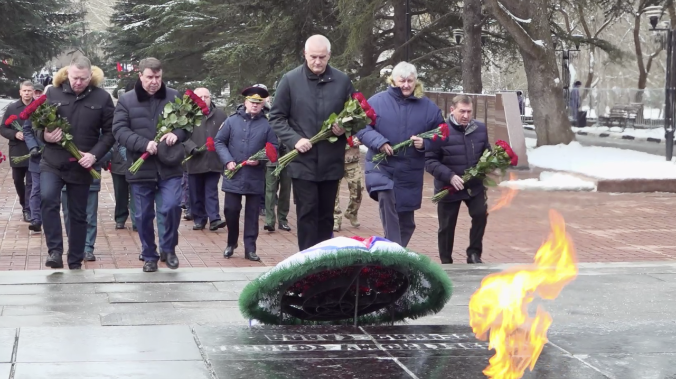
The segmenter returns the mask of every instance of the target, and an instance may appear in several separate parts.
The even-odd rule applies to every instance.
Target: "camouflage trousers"
[[[358,226],[357,214],[361,204],[363,188],[362,183],[362,171],[358,161],[345,164],[345,173],[343,178],[347,182],[349,191],[349,202],[344,214],[341,210],[339,197],[340,195],[340,191],[341,179],[338,186],[339,190],[336,196],[334,210],[334,228],[340,228],[342,219],[343,216],[352,222],[353,226]]]

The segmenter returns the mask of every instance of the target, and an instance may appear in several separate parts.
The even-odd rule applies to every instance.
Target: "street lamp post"
[[[559,43],[558,37],[556,35],[552,35],[553,44],[556,52],[561,52],[562,54],[561,66],[564,94],[565,104],[566,108],[569,108],[570,96],[570,77],[569,64],[571,56],[571,52],[579,52],[581,37],[580,35],[574,35],[573,38],[575,46],[575,49],[567,48],[563,42]],[[561,49],[557,49],[557,45],[559,45]]]
[[[651,27],[650,31],[664,31],[667,35],[667,59],[665,85],[665,117],[664,121],[666,152],[666,160],[671,161],[673,156],[674,140],[674,117],[676,94],[676,76],[674,72],[676,64],[674,44],[674,31],[671,26],[663,28],[657,28],[658,23],[664,12],[663,6],[651,6],[645,8],[645,14],[649,19]]]
[[[411,37],[411,27],[412,29],[411,17],[410,0],[406,0],[406,37],[405,56],[405,60],[410,63],[410,44],[408,43]]]

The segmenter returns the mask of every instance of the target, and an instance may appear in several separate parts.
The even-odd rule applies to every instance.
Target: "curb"
[[[666,138],[641,137],[637,137],[629,135],[625,135],[618,133],[614,132],[586,131],[579,131],[575,132],[576,135],[589,136],[604,138],[631,140],[643,142],[660,143],[666,143]],[[535,127],[528,125],[524,125],[523,128],[530,131],[535,131]],[[676,139],[673,144],[676,146]]]

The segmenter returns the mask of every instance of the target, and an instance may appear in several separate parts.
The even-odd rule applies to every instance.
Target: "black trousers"
[[[239,221],[242,208],[242,197],[246,198],[244,217],[244,244],[245,252],[256,252],[256,242],[259,232],[258,222],[260,202],[261,195],[254,195],[250,194],[244,195],[230,192],[226,192],[224,200],[224,213],[228,231],[227,246],[236,246],[238,241],[239,233]]]
[[[115,202],[114,216],[116,223],[125,223],[129,216],[130,198],[130,187],[126,179],[125,175],[111,173],[113,183]]]
[[[292,179],[292,184],[294,199],[297,200],[296,205],[298,237],[298,243],[300,251],[304,250],[326,240],[332,237],[334,221],[333,212],[339,181],[325,181],[317,182],[298,179]]]
[[[19,198],[20,205],[22,206],[22,211],[30,211],[29,201],[32,188],[32,175],[28,171],[28,167],[12,167],[12,177],[17,194]]]
[[[43,171],[40,176],[41,196],[41,211],[47,248],[49,253],[63,254],[63,241],[61,217],[61,205],[62,187],[66,185],[66,192],[69,217],[69,226],[68,243],[69,247],[68,254],[68,267],[80,265],[84,257],[87,229],[87,207],[90,185],[66,183],[60,176],[53,173]]]
[[[470,216],[472,220],[471,223],[469,247],[467,249],[467,256],[473,253],[478,254],[480,257],[482,253],[482,242],[487,222],[487,201],[485,193],[461,201],[449,202],[442,202],[438,203],[438,218],[439,222],[438,241],[439,255],[442,263],[452,263],[452,255],[454,243],[454,235],[461,204],[463,202],[467,205]]]

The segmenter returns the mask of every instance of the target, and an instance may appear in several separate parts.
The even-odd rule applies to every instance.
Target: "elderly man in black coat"
[[[31,222],[32,217],[29,200],[32,186],[32,177],[28,170],[29,164],[28,160],[18,163],[12,162],[11,158],[26,155],[29,151],[25,141],[23,132],[16,130],[10,126],[4,125],[10,116],[17,116],[17,124],[23,124],[22,120],[18,119],[20,113],[33,101],[34,87],[33,82],[26,81],[21,83],[19,92],[20,99],[8,105],[3,117],[0,127],[0,135],[9,140],[9,155],[10,159],[9,163],[12,170],[12,177],[15,189],[19,198],[19,202],[22,207],[23,222]]]
[[[277,139],[262,111],[264,99],[269,96],[266,89],[259,87],[250,87],[241,92],[247,98],[243,106],[238,107],[237,111],[224,122],[215,139],[216,149],[221,161],[225,165],[227,170],[234,170],[238,163],[246,162],[232,178],[223,177],[222,189],[225,193],[225,200],[224,212],[228,230],[227,246],[223,256],[230,258],[236,249],[239,235],[239,222],[242,205],[242,197],[246,198],[244,225],[244,238],[245,258],[254,261],[260,260],[256,253],[256,242],[258,235],[258,212],[260,200],[264,195],[265,189],[265,163],[248,159],[262,149],[266,147],[266,143],[270,143],[277,149]]]
[[[306,41],[304,53],[306,62],[283,76],[277,88],[270,115],[270,124],[281,141],[288,148],[297,150],[301,153],[287,168],[292,184],[296,206],[299,250],[304,250],[316,244],[331,238],[333,231],[333,209],[340,179],[344,176],[344,159],[347,140],[344,135],[345,131],[336,124],[333,128],[333,133],[341,137],[335,142],[322,141],[313,146],[309,140],[320,131],[322,124],[333,113],[338,114],[354,91],[354,87],[346,74],[328,65],[331,53],[330,41],[325,37],[320,35],[314,35]]]
[[[130,184],[136,212],[136,224],[142,245],[142,254],[145,262],[143,268],[143,272],[154,272],[158,270],[157,260],[165,261],[169,269],[178,269],[179,263],[175,250],[178,243],[178,229],[181,217],[180,200],[183,170],[181,163],[184,156],[182,143],[190,136],[183,129],[177,129],[164,135],[158,145],[154,140],[157,130],[156,126],[166,104],[175,100],[179,95],[175,89],[168,88],[162,80],[162,66],[160,61],[154,58],[142,59],[139,65],[139,79],[136,83],[133,91],[124,93],[120,98],[116,108],[113,126],[115,137],[119,144],[126,147],[127,160],[136,161],[145,151],[150,154],[136,174],[127,171],[126,178]],[[155,198],[158,191],[161,195],[161,205],[157,211],[165,218],[164,233],[159,237],[160,253],[158,257],[153,222],[155,215]],[[180,155],[175,154],[180,149]]]
[[[447,141],[443,142],[440,150],[434,150],[426,152],[426,171],[434,176],[435,194],[439,192],[450,185],[458,191],[448,195],[438,203],[438,218],[439,222],[438,239],[439,254],[442,263],[453,263],[452,257],[455,229],[462,201],[467,205],[472,222],[470,232],[470,243],[467,249],[467,263],[482,263],[482,242],[487,222],[487,200],[486,193],[482,180],[474,179],[465,183],[461,177],[465,170],[476,165],[485,150],[491,149],[488,139],[486,126],[480,122],[472,119],[472,101],[467,95],[460,95],[453,98],[449,116],[447,122],[450,127],[450,135]]]
[[[193,92],[201,98],[210,109],[209,114],[203,118],[200,126],[194,128],[192,135],[184,144],[186,154],[193,156],[186,162],[185,167],[188,174],[188,184],[190,209],[194,222],[193,230],[204,230],[208,219],[210,231],[215,231],[226,226],[225,221],[221,220],[219,203],[218,184],[224,167],[215,151],[201,150],[199,149],[207,143],[208,138],[214,138],[227,117],[225,113],[214,105],[211,101],[211,95],[207,88],[198,88]]]
[[[68,240],[69,244],[68,265],[70,269],[80,269],[82,261],[85,257],[85,247],[87,228],[87,207],[89,192],[93,179],[89,171],[97,161],[104,157],[115,142],[111,130],[113,118],[114,105],[111,96],[105,90],[99,87],[104,78],[102,70],[93,66],[86,57],[78,57],[73,59],[70,65],[61,69],[53,79],[54,86],[48,89],[46,94],[48,103],[58,105],[57,112],[59,116],[68,120],[72,127],[73,141],[82,154],[80,161],[74,161],[72,156],[60,143],[63,137],[62,130],[57,128],[53,131],[38,131],[37,137],[43,139],[45,144],[40,165],[40,177],[41,209],[44,231],[49,254],[46,263],[46,267],[63,268],[63,239],[60,213],[62,189],[65,184],[69,215]]]

